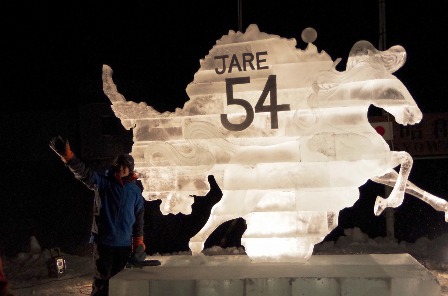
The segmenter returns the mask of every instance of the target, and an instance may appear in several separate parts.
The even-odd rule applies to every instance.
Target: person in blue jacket
[[[103,175],[95,171],[75,156],[71,149],[68,141],[60,136],[56,136],[50,140],[50,146],[61,158],[77,179],[84,183],[87,187],[95,191],[94,212],[94,219],[92,229],[92,235],[94,247],[95,270],[91,296],[98,296],[108,295],[109,285],[109,279],[125,268],[128,261],[143,261],[146,256],[143,239],[144,199],[142,195],[142,189],[136,184],[137,176],[134,172],[134,158],[128,154],[123,154],[118,156],[113,167]]]

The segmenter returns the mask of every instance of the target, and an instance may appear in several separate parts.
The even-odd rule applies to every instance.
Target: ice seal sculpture
[[[231,31],[220,39],[200,63],[200,68],[186,90],[190,100],[173,112],[160,113],[147,104],[128,101],[119,93],[112,79],[112,68],[103,65],[103,90],[112,103],[112,109],[125,128],[134,130],[132,154],[136,161],[136,169],[143,182],[145,199],[162,199],[161,209],[166,212],[191,212],[192,195],[202,195],[208,191],[207,176],[214,175],[223,193],[221,201],[214,206],[208,222],[190,241],[192,255],[200,254],[205,240],[220,223],[242,216],[248,224],[241,241],[252,261],[306,261],[311,255],[315,244],[321,241],[337,225],[339,210],[352,205],[359,197],[359,187],[369,179],[393,188],[388,198],[378,197],[373,211],[378,215],[387,207],[397,207],[402,203],[405,192],[423,200],[438,210],[447,213],[447,202],[422,190],[407,180],[414,160],[406,151],[391,151],[389,146],[370,124],[367,117],[368,108],[372,104],[389,112],[400,125],[415,124],[421,121],[422,114],[406,87],[392,74],[405,64],[406,54],[404,47],[394,46],[381,52],[367,41],[356,42],[349,54],[345,71],[335,70],[340,59],[333,61],[325,51],[319,52],[313,42],[317,36],[315,29],[307,28],[302,33],[302,39],[308,44],[304,50],[296,48],[296,40],[260,32],[256,25],[250,25],[244,33]]]

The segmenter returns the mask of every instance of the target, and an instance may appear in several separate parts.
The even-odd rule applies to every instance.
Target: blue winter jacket
[[[120,178],[115,176],[114,172],[109,175],[102,175],[87,166],[75,156],[67,162],[68,168],[72,171],[75,177],[95,192],[94,225],[92,228],[95,242],[101,244],[111,246],[131,246],[133,236],[143,236],[144,201],[141,188],[135,183],[136,175],[130,176],[129,180],[124,183],[120,182]],[[99,211],[95,214],[95,208]]]

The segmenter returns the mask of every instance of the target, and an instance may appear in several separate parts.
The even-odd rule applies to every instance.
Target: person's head
[[[133,173],[134,169],[134,160],[132,156],[128,154],[123,154],[118,156],[115,162],[114,166],[120,177],[123,178],[128,176]]]

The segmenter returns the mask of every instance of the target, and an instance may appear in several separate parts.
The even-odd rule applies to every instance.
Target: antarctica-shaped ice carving
[[[208,191],[207,176],[213,174],[223,192],[222,200],[215,205],[208,221],[201,231],[189,241],[193,255],[202,252],[204,242],[216,227],[228,220],[243,216],[248,225],[242,239],[247,254],[255,261],[303,261],[310,257],[315,244],[321,241],[337,224],[339,211],[354,204],[359,197],[359,187],[370,179],[394,188],[387,199],[378,196],[374,211],[378,215],[387,207],[397,207],[402,203],[405,192],[424,200],[438,210],[447,212],[447,201],[427,193],[408,181],[413,159],[406,151],[391,151],[389,146],[370,124],[367,117],[368,108],[372,104],[392,114],[397,122],[404,125],[421,122],[422,114],[406,87],[392,73],[400,68],[406,60],[406,52],[402,46],[394,46],[382,52],[366,41],[356,42],[349,54],[345,71],[340,72],[335,69],[338,60],[334,61],[323,51],[319,52],[313,43],[317,34],[311,27],[303,31],[302,38],[309,43],[305,50],[297,49],[295,39],[287,39],[261,32],[256,25],[250,25],[244,33],[231,31],[220,39],[200,63],[200,68],[187,88],[190,100],[173,112],[160,113],[146,104],[127,101],[117,90],[112,78],[112,69],[105,64],[103,68],[103,90],[111,101],[113,111],[127,129],[132,128],[134,144],[131,152],[136,161],[136,168],[143,182],[145,199],[162,199],[162,211],[190,213],[193,199],[190,195],[203,195]]]

